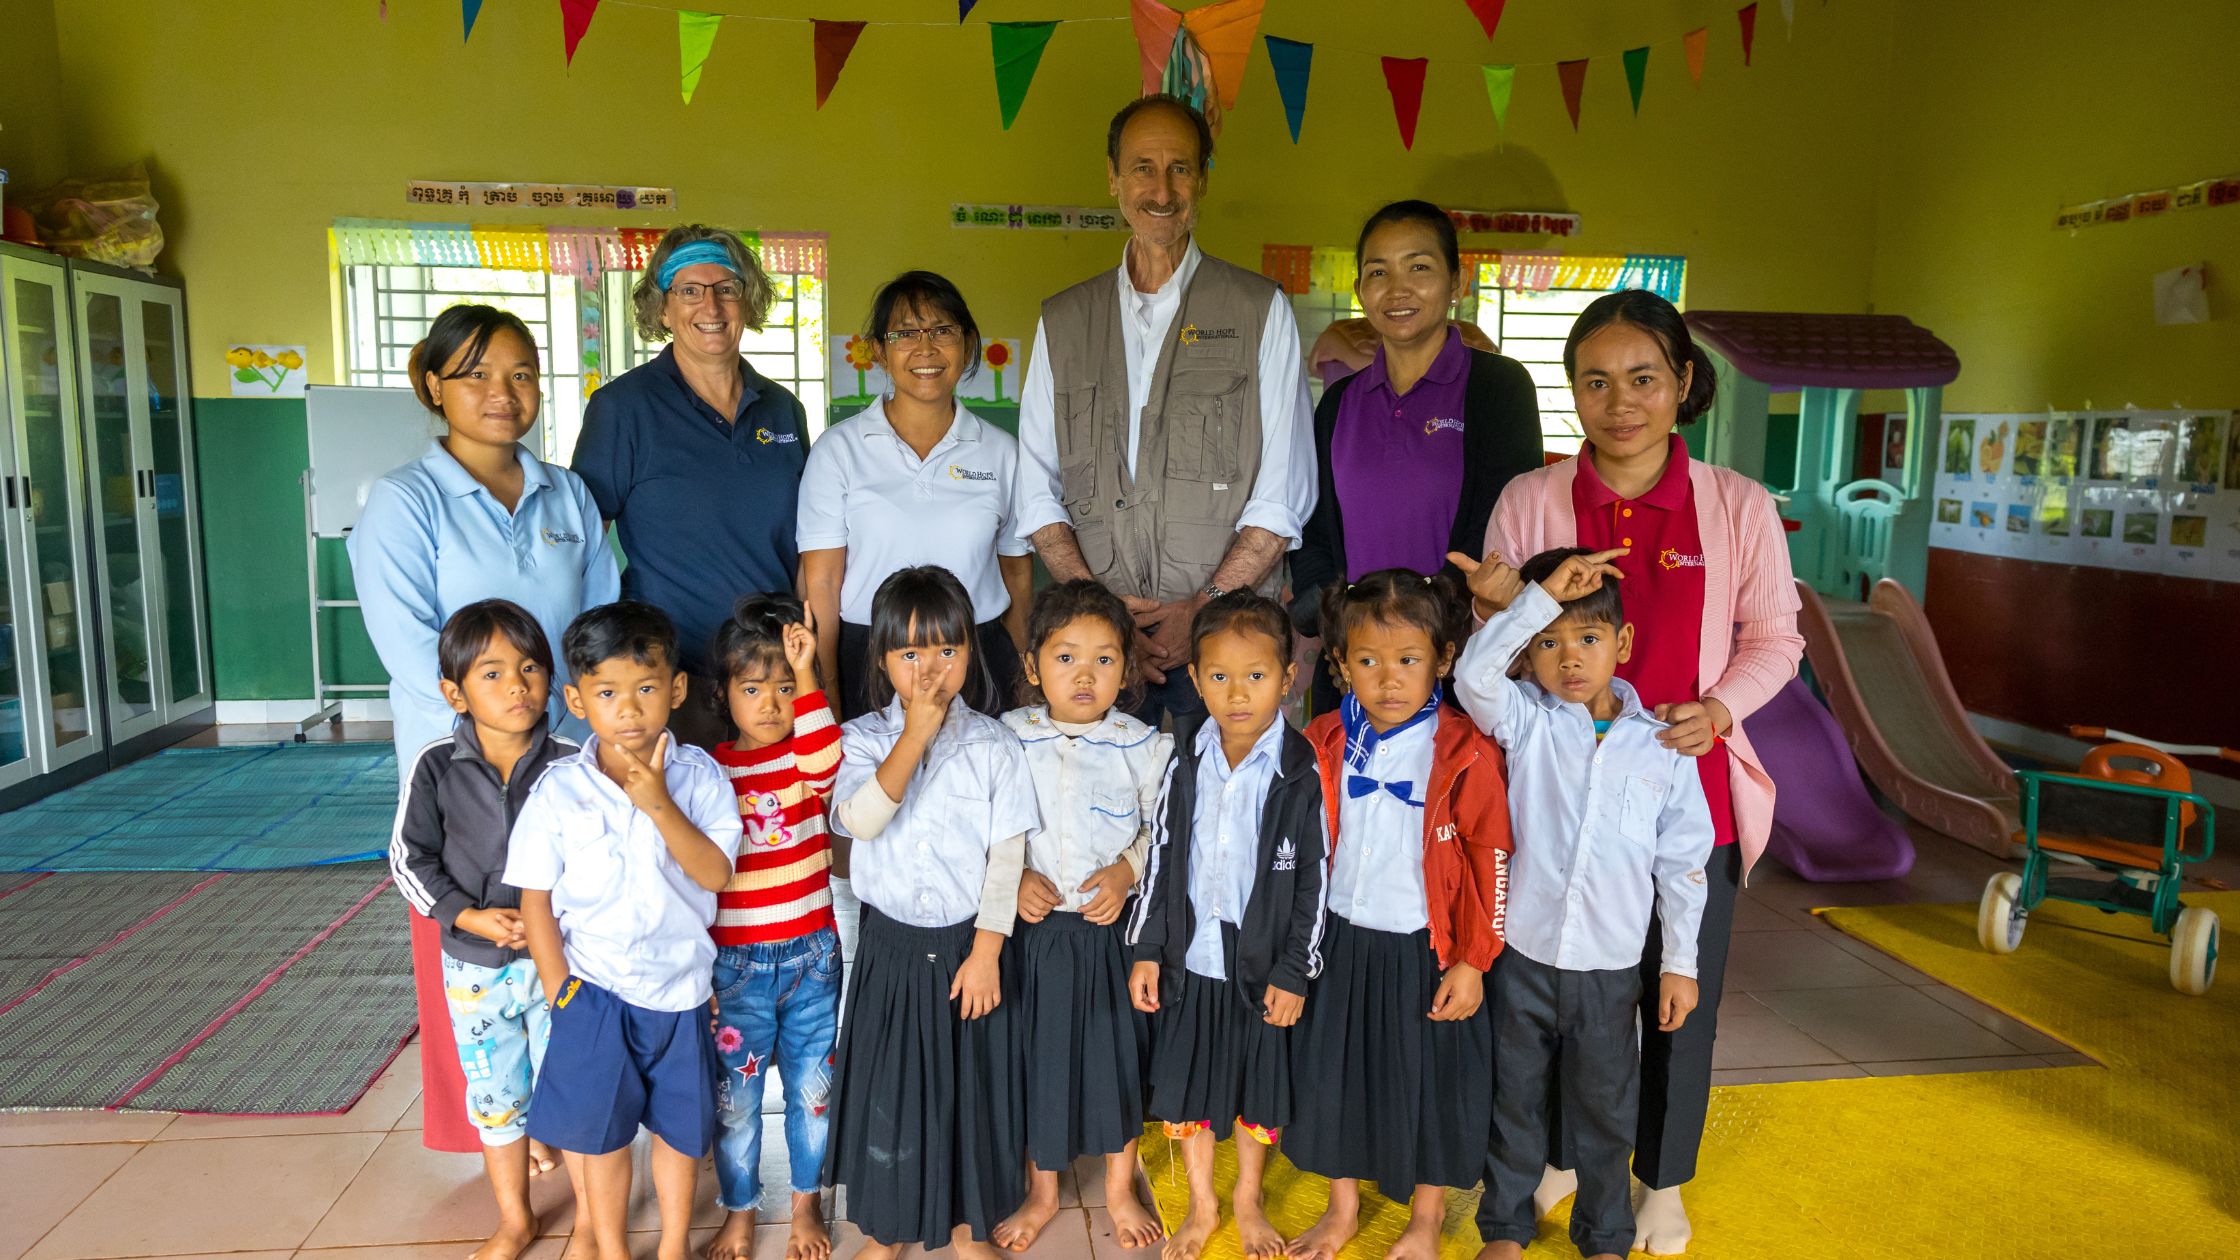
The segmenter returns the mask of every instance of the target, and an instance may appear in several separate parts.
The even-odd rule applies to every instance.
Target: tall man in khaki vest
[[[1119,265],[1046,300],[1023,388],[1020,418],[1020,523],[1055,579],[1095,577],[1123,597],[1137,619],[1148,696],[1138,714],[1156,723],[1163,714],[1203,711],[1186,673],[1191,619],[1208,598],[1243,587],[1274,594],[1318,494],[1311,412],[1298,332],[1287,298],[1271,280],[1203,254],[1192,239],[1198,202],[1206,191],[1213,140],[1202,114],[1174,96],[1156,95],[1132,101],[1113,118],[1107,138],[1108,183],[1132,232]]]

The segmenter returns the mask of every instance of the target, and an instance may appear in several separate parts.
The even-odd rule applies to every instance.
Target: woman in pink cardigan
[[[1550,547],[1630,548],[1620,562],[1626,610],[1636,634],[1632,657],[1618,671],[1669,726],[1659,739],[1698,760],[1718,837],[1699,942],[1700,1005],[1678,1033],[1657,1032],[1659,925],[1652,919],[1645,948],[1642,1068],[1634,1172],[1650,1193],[1637,1206],[1637,1248],[1657,1255],[1683,1252],[1691,1233],[1678,1188],[1693,1177],[1706,1112],[1716,1020],[1737,887],[1768,841],[1775,787],[1748,741],[1743,722],[1795,675],[1804,644],[1795,624],[1798,607],[1784,533],[1768,491],[1740,473],[1694,461],[1676,430],[1707,411],[1715,390],[1714,369],[1672,304],[1650,292],[1632,290],[1604,296],[1581,313],[1566,342],[1565,363],[1587,443],[1578,456],[1510,481],[1489,522],[1485,548],[1515,565]],[[1550,1208],[1576,1186],[1559,1124],[1538,1203]]]

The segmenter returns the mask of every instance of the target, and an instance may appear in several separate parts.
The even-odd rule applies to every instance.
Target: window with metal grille
[[[529,328],[543,360],[543,457],[564,465],[572,457],[587,398],[600,381],[656,358],[665,343],[640,338],[631,315],[630,292],[642,272],[618,269],[602,273],[596,293],[584,294],[585,282],[544,272],[478,267],[354,264],[343,268],[347,384],[409,387],[408,358],[440,311],[461,303],[485,303],[517,314]],[[740,348],[759,373],[793,391],[804,405],[812,438],[826,422],[824,283],[809,274],[771,273],[776,296],[762,330],[747,333]],[[586,296],[602,309],[603,360],[586,367]]]

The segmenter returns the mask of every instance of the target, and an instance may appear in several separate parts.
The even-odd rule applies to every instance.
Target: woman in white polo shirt
[[[956,386],[980,361],[982,338],[963,297],[950,281],[932,272],[910,271],[885,284],[875,297],[866,331],[894,391],[863,412],[827,430],[812,446],[800,486],[797,519],[801,595],[817,622],[820,672],[837,683],[842,720],[866,712],[868,672],[878,666],[867,658],[872,597],[882,580],[900,568],[936,564],[953,572],[973,600],[979,651],[999,694],[963,698],[992,716],[1015,704],[1031,581],[1031,547],[1016,535],[1015,439],[956,402]]]

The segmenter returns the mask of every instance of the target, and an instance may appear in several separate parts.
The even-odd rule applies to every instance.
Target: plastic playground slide
[[[1914,848],[1903,827],[1882,812],[1864,785],[1842,730],[1802,678],[1792,678],[1776,696],[1747,720],[1751,742],[1778,789],[1768,854],[1809,881],[1830,882],[1894,879],[1906,875],[1914,862]]]
[[[1800,626],[1819,685],[1858,762],[1875,785],[1910,816],[1936,830],[2001,857],[2020,855],[2018,785],[2013,773],[1969,726],[1922,610],[1902,586],[1886,578],[1875,585],[1866,604],[1823,600],[1800,580]],[[1763,747],[1754,727],[1752,745]]]

